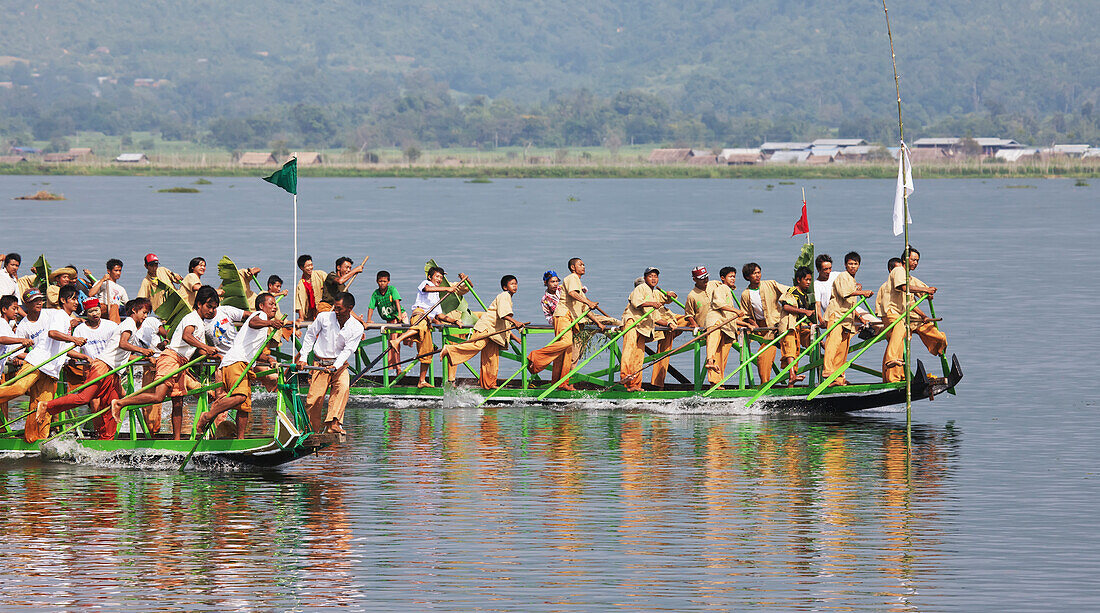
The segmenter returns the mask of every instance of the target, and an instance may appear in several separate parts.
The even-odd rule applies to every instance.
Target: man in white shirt
[[[813,283],[815,300],[817,304],[819,319],[824,322],[824,312],[828,305],[831,295],[833,282],[840,273],[832,270],[833,266],[832,258],[827,254],[820,254],[815,259],[815,267],[818,274]]]
[[[18,271],[21,261],[21,256],[17,253],[10,253],[3,256],[2,269],[0,272],[0,296],[10,295],[18,298]]]
[[[167,347],[156,360],[156,379],[165,379],[152,390],[111,402],[111,411],[116,422],[120,417],[121,409],[128,406],[161,403],[171,392],[172,402],[172,427],[174,440],[180,440],[182,429],[183,407],[183,396],[198,385],[186,370],[173,373],[188,363],[197,349],[209,359],[218,356],[217,349],[203,341],[207,338],[204,320],[212,318],[220,302],[216,289],[205,284],[197,292],[194,310],[187,314],[177,326]],[[159,428],[161,415],[146,413],[146,420],[150,434],[155,435]]]
[[[4,355],[20,347],[25,349],[33,344],[32,340],[16,336],[12,325],[17,319],[19,312],[18,298],[11,295],[2,295],[0,299],[0,356]],[[8,377],[4,376],[10,357],[0,357],[0,379],[0,383]],[[0,405],[0,413],[6,423],[8,417],[8,403],[3,401]]]
[[[418,388],[432,387],[427,378],[432,360],[431,355],[434,349],[431,327],[432,321],[444,317],[442,309],[442,294],[451,293],[461,296],[467,292],[466,284],[467,276],[460,273],[460,282],[452,286],[442,286],[446,273],[441,267],[431,267],[427,272],[427,278],[418,285],[416,298],[410,316],[410,329],[404,333],[391,339],[390,346],[392,351],[399,352],[399,343],[409,340],[416,344],[419,355],[425,356],[420,359],[420,370]]]
[[[346,434],[342,422],[349,393],[350,377],[347,366],[347,361],[358,347],[364,332],[363,326],[354,315],[355,298],[352,294],[344,292],[336,295],[332,311],[320,313],[304,334],[303,343],[297,364],[300,368],[306,366],[305,359],[312,350],[314,354],[314,364],[324,369],[313,372],[305,404],[312,430],[319,433],[323,424],[326,433]],[[323,420],[321,411],[326,390],[329,394],[328,410]]]
[[[106,263],[106,274],[88,289],[89,296],[97,297],[101,305],[104,317],[116,323],[121,323],[121,307],[130,301],[127,292],[118,282],[121,276],[123,267],[122,261],[116,258],[111,258]],[[94,278],[91,272],[85,268],[86,275],[90,278]]]
[[[150,300],[138,297],[130,306],[131,315],[121,324],[117,325],[112,322],[103,322],[97,329],[102,329],[108,324],[112,324],[111,333],[106,344],[92,355],[87,377],[88,381],[103,377],[96,382],[80,391],[37,404],[36,418],[41,421],[47,414],[51,416],[87,404],[92,412],[96,413],[103,404],[109,404],[122,396],[121,380],[118,373],[103,376],[128,362],[133,351],[150,358],[154,351],[134,345],[134,335],[151,309]],[[106,415],[93,419],[94,437],[103,440],[113,439],[117,430],[117,422],[109,410]],[[85,347],[85,353],[94,341],[90,340]],[[73,333],[78,333],[85,324],[81,324]],[[97,306],[88,312],[99,311]]]
[[[48,401],[54,397],[58,377],[67,357],[52,358],[66,349],[83,346],[86,339],[70,335],[71,323],[77,302],[77,291],[74,286],[68,285],[59,289],[60,309],[44,309],[45,298],[38,289],[29,289],[24,294],[24,309],[28,316],[17,325],[16,335],[33,341],[34,347],[24,358],[25,364],[16,376],[29,373],[14,384],[0,387],[0,402],[6,402],[25,394],[29,396],[31,407],[36,407],[38,401]],[[32,442],[48,436],[51,419],[38,420],[35,416],[28,416],[25,424],[24,437],[27,442]],[[76,352],[69,352],[70,356],[80,358],[86,357]]]
[[[271,293],[265,292],[256,297],[257,311],[252,313],[246,320],[223,357],[219,375],[226,394],[214,402],[210,409],[201,415],[197,423],[197,430],[200,436],[206,428],[217,415],[237,409],[237,439],[244,438],[247,431],[252,405],[250,376],[246,373],[253,359],[263,350],[268,338],[268,329],[281,329],[291,325],[275,318],[277,307],[274,297]],[[270,366],[275,366],[275,359],[269,355],[265,357]]]

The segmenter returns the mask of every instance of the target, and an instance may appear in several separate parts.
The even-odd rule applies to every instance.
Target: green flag
[[[164,302],[156,309],[155,314],[163,323],[170,336],[174,333],[175,329],[181,321],[192,309],[187,302],[186,296],[173,287],[165,284],[158,279],[155,292],[164,292],[165,296]],[[202,332],[195,336],[202,339]]]
[[[801,251],[795,262],[794,267],[795,272],[800,267],[806,267],[810,269],[812,274],[814,267],[814,261],[815,257],[814,252],[814,243],[807,243],[802,246]],[[811,292],[810,297],[812,303],[814,299],[814,294]]]
[[[32,269],[35,274],[34,287],[45,293],[49,284],[49,276],[52,270],[43,253],[36,261],[32,267]]]
[[[473,314],[464,298],[453,293],[448,295],[443,300],[440,305],[441,312],[445,314],[457,310],[463,325],[471,326],[478,321],[478,317]],[[425,263],[424,269],[425,273],[432,268],[438,266],[433,258]],[[442,286],[446,287],[452,286],[445,277]]]
[[[292,194],[297,194],[297,162],[296,158],[291,158],[282,168],[271,175],[262,179],[277,186]]]

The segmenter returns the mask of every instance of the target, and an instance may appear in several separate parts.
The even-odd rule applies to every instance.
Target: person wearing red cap
[[[148,357],[153,355],[153,350],[137,346],[131,342],[138,328],[142,325],[151,308],[151,302],[145,298],[137,298],[128,304],[130,314],[121,325],[106,321],[97,327],[104,328],[108,324],[113,324],[110,335],[100,349],[94,351],[95,355],[88,354],[91,359],[87,381],[99,378],[128,361],[133,351]],[[103,405],[109,406],[112,401],[122,397],[121,381],[118,372],[102,379],[78,392],[59,397],[47,402],[39,401],[36,406],[36,420],[40,422],[48,415],[54,415],[87,404],[91,412],[97,413]],[[107,411],[104,415],[93,419],[93,428],[96,438],[103,440],[114,438],[117,431],[117,422],[111,412]],[[87,312],[99,311],[99,306],[88,307],[86,302]],[[92,340],[85,347],[86,354],[89,350]],[[78,331],[86,324],[80,324]]]
[[[137,296],[150,299],[154,313],[165,300],[165,292],[158,291],[157,282],[161,282],[175,288],[183,278],[166,267],[160,266],[158,257],[152,253],[148,253],[143,260],[147,273],[140,285]]]

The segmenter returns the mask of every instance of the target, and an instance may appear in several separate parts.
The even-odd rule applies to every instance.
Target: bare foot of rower
[[[119,423],[120,417],[121,407],[119,406],[120,400],[116,399],[111,401],[110,407],[110,411],[113,418],[116,423]]]
[[[36,421],[40,423],[43,421],[47,414],[47,403],[44,401],[39,401],[36,406],[35,417]]]
[[[198,436],[201,436],[202,434],[213,419],[214,418],[209,415],[209,411],[208,411],[201,414],[196,425],[196,431]]]
[[[420,381],[417,386],[419,388],[434,388],[434,385],[426,381]]]

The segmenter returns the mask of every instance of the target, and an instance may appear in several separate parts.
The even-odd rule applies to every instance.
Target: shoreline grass
[[[620,178],[703,179],[894,179],[897,173],[897,164],[860,163],[820,166],[778,165],[727,166],[562,164],[464,165],[324,165],[298,168],[301,177],[393,178],[453,178],[486,180],[500,178]],[[16,164],[0,164],[0,175],[67,176],[256,177],[267,175],[278,166],[246,167],[235,165],[179,165],[149,164],[138,166],[99,163],[91,164],[51,164],[24,162]],[[1014,165],[999,163],[963,163],[913,166],[915,178],[1072,178],[1077,179],[1100,178],[1100,165],[1070,161],[1035,165]]]

